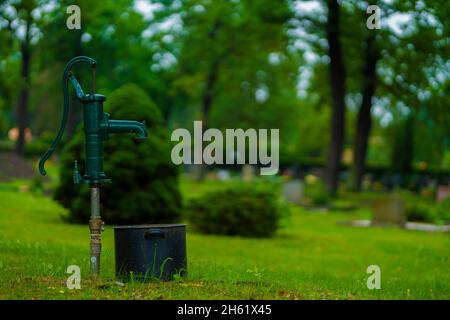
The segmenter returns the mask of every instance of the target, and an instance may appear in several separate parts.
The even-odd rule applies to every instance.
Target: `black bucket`
[[[116,278],[122,281],[126,281],[131,278],[143,281],[154,279],[168,280],[172,280],[175,275],[185,276],[187,272],[186,243],[186,225],[182,224],[157,224],[153,225],[114,226],[115,248],[115,264]]]

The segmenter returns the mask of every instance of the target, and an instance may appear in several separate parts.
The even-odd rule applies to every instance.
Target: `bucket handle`
[[[164,232],[160,229],[153,229],[146,231],[144,234],[144,239],[151,239],[160,238],[164,238]]]

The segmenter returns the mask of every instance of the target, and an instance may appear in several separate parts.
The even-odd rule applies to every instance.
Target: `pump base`
[[[81,176],[78,169],[78,163],[75,159],[74,166],[73,180],[75,184],[88,184],[92,185],[109,184],[111,183],[111,179],[107,178],[104,172],[100,178],[98,177],[92,178],[86,175],[85,176]]]

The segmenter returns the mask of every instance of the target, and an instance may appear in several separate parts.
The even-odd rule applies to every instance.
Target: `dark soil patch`
[[[16,179],[31,179],[36,176],[37,173],[32,161],[28,159],[23,158],[11,152],[0,152],[0,182],[5,182],[10,181]]]

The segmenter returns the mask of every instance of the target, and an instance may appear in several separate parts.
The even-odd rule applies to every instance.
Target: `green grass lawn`
[[[369,217],[369,211],[362,209],[353,213],[315,213],[296,208],[277,235],[270,239],[246,239],[237,237],[207,236],[194,233],[188,230],[187,241],[189,278],[170,282],[131,283],[121,286],[114,284],[114,262],[113,231],[109,225],[103,234],[102,273],[100,280],[89,279],[88,257],[89,233],[87,226],[65,224],[60,217],[66,211],[51,199],[28,192],[18,192],[14,189],[3,186],[0,190],[0,299],[240,299],[450,299],[450,235],[403,230],[395,228],[357,228],[339,225],[336,221]],[[82,268],[82,290],[68,290],[65,284],[67,266],[75,264]],[[381,290],[367,290],[367,267],[374,264],[381,267]],[[185,196],[200,195],[207,189],[218,187],[215,183],[193,184],[184,181],[181,187]]]

